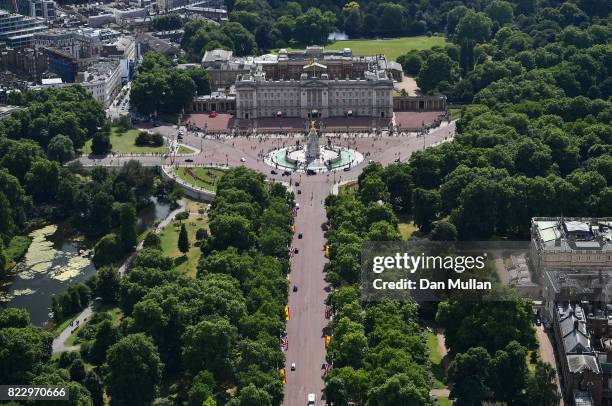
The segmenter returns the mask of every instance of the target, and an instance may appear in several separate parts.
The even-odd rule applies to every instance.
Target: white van
[[[313,393],[309,394],[308,395],[308,401],[307,405],[310,406],[315,406],[315,401],[316,397],[315,394],[311,394]]]

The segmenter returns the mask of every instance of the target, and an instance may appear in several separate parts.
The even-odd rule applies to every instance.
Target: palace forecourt
[[[438,125],[441,121],[449,119],[445,96],[431,96],[409,95],[399,91],[399,84],[404,78],[401,65],[387,60],[384,55],[354,56],[349,48],[340,51],[326,50],[319,46],[313,46],[302,50],[280,50],[277,55],[271,54],[254,57],[235,57],[232,52],[218,49],[205,52],[201,66],[209,72],[215,90],[209,95],[196,97],[189,107],[187,121],[196,128],[214,133],[229,132],[237,133],[274,132],[303,132],[308,128],[310,119],[315,119],[321,126],[320,131],[354,131],[365,132],[379,130],[417,131]],[[222,123],[217,123],[219,116],[223,114]]]

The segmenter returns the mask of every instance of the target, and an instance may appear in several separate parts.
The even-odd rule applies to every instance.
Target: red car
[[[214,118],[218,115],[217,114],[216,111],[212,111],[211,113],[210,111],[209,117]]]

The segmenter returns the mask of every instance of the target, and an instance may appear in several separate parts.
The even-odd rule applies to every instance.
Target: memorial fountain
[[[316,122],[312,120],[306,135],[305,143],[298,140],[294,146],[286,147],[274,150],[266,156],[266,163],[278,169],[297,171],[320,172],[339,170],[351,167],[363,161],[363,155],[355,150],[332,144],[332,140],[329,137],[325,145],[320,145],[320,141],[321,135],[316,126]]]

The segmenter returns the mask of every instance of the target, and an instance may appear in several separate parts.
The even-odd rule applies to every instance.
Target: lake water
[[[17,273],[0,282],[0,303],[4,306],[24,308],[28,310],[33,324],[44,326],[49,320],[48,314],[52,295],[62,294],[70,284],[79,281],[85,281],[95,274],[96,269],[91,260],[92,253],[91,244],[84,241],[68,227],[55,225],[48,225],[31,233],[32,242],[25,257],[17,266]],[[141,233],[158,221],[166,217],[170,210],[167,204],[160,203],[153,198],[152,203],[139,213],[137,225],[138,233]]]

